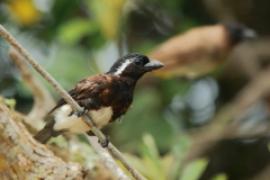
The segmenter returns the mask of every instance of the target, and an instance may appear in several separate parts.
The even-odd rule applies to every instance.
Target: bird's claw
[[[98,140],[98,141],[103,148],[109,147],[108,146],[108,145],[110,141],[109,142],[109,138],[107,135],[104,140]]]
[[[76,111],[75,115],[78,117],[80,117],[86,114],[88,110],[85,108],[84,108],[80,111]]]

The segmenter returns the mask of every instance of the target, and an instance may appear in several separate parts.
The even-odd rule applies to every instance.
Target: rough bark
[[[0,179],[83,179],[84,175],[84,171],[82,167],[78,164],[74,163],[67,163],[62,160],[54,155],[46,146],[40,144],[35,141],[22,123],[18,120],[18,116],[4,105],[0,103]]]

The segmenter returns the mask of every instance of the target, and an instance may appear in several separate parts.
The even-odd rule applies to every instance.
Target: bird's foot
[[[100,140],[100,138],[98,141],[103,148],[109,147],[108,146],[109,142],[110,144],[109,138],[107,135],[104,140]]]
[[[76,111],[75,114],[77,117],[80,117],[86,114],[88,111],[86,108],[84,108],[80,111]]]

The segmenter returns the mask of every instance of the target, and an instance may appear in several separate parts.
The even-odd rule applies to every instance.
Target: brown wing
[[[99,102],[97,102],[97,95],[110,86],[111,82],[111,78],[107,75],[97,75],[95,76],[89,77],[84,79],[80,81],[76,84],[75,88],[69,91],[69,93],[73,99],[79,103],[82,106],[87,108],[88,106],[95,105],[97,106]],[[57,104],[48,114],[50,114],[58,108],[66,103],[64,99],[60,99]]]

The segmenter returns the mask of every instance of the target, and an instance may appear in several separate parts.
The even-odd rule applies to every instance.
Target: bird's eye
[[[135,60],[134,63],[139,66],[143,66],[145,64],[139,59],[137,60]]]

